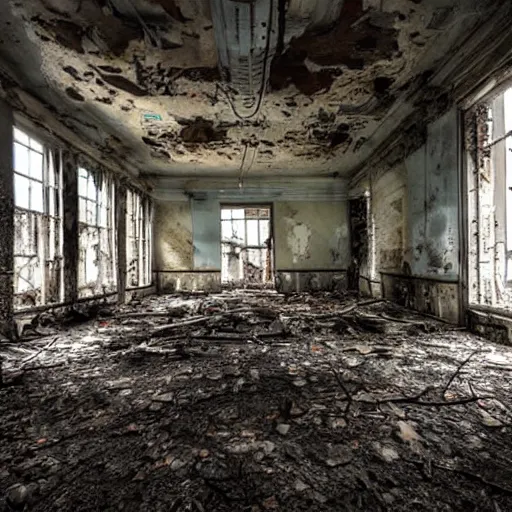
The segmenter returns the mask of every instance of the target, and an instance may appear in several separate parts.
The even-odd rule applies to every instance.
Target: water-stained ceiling
[[[378,130],[384,119],[395,114],[396,107],[411,89],[426,85],[436,65],[458,44],[496,1],[469,0],[34,0],[3,2],[0,8],[0,59],[6,62],[16,82],[51,106],[63,122],[75,132],[121,160],[127,159],[148,175],[191,176],[314,176],[338,174],[346,177],[363,162],[386,134]],[[3,89],[10,87],[4,76]]]

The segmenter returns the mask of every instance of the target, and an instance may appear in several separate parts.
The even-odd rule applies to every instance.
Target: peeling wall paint
[[[169,202],[159,201],[155,203],[155,211],[154,222],[155,258],[154,262],[156,271],[179,270],[193,270],[193,264],[192,213],[190,202]]]
[[[350,261],[350,250],[347,202],[307,202],[296,201],[292,202],[276,202],[274,210],[275,247],[276,266],[277,270],[292,270],[346,269]]]
[[[154,270],[156,277],[157,288],[160,293],[172,293],[182,291],[218,291],[221,286],[220,259],[220,207],[218,201],[198,201],[190,200],[181,202],[159,201],[155,202],[154,229],[154,245],[155,249]]]
[[[431,280],[427,278],[414,278],[407,276],[392,274],[382,274],[382,294],[384,298],[390,299],[399,304],[414,310],[439,317],[449,322],[456,324],[460,322],[459,295],[459,288],[457,282],[443,282]]]
[[[217,271],[205,272],[162,272],[158,273],[157,284],[157,289],[159,293],[169,293],[197,291],[217,292],[221,290],[221,273]]]
[[[458,113],[455,108],[427,127],[427,142],[408,157],[385,170],[378,168],[374,170],[375,180],[371,181],[372,224],[374,235],[375,279],[381,281],[383,295],[394,300],[405,300],[405,305],[458,323],[460,313],[459,298],[459,226]]]
[[[408,188],[409,220],[409,248],[411,252],[410,263],[412,274],[425,276],[440,275],[457,279],[459,274],[459,224],[458,129],[457,109],[453,109],[428,127],[427,143],[406,160]]]
[[[403,163],[387,173],[379,177],[373,185],[372,190],[372,209],[375,226],[375,240],[376,264],[377,270],[401,270],[405,259],[407,236],[407,171]]]
[[[332,289],[344,284],[346,280],[343,272],[348,267],[350,260],[350,246],[347,201],[327,202],[294,201],[290,202],[275,202],[273,209],[273,222],[276,271],[294,270],[308,275],[294,275],[292,284],[283,281],[283,289]],[[155,271],[161,274],[157,277],[162,290],[198,289],[202,282],[210,289],[220,280],[220,199],[209,198],[205,200],[192,200],[188,202],[173,202],[157,201],[155,205]],[[327,271],[325,275],[317,275],[318,271]],[[271,205],[272,201],[261,201]]]
[[[324,291],[341,292],[347,290],[347,276],[345,271],[327,271],[322,272],[308,271],[277,271],[275,283],[277,291],[281,293],[289,293],[312,292]]]
[[[299,261],[310,259],[310,242],[312,234],[311,229],[306,224],[302,223],[296,224],[292,218],[285,218],[284,221],[288,227],[286,238],[288,248],[292,255],[293,264],[299,263]]]

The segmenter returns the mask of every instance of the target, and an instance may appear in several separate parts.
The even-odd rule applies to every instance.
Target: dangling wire
[[[251,119],[259,113],[263,102],[263,98],[266,90],[269,70],[269,63],[271,40],[272,29],[274,14],[274,0],[269,0],[269,10],[267,22],[267,31],[266,42],[263,61],[263,73],[260,90],[259,91],[255,109],[248,115],[241,115],[238,111],[228,91],[223,88],[222,85],[219,85],[220,90],[224,93],[232,109],[235,116],[242,121]],[[222,67],[220,71],[223,80],[227,82],[227,77]],[[222,6],[223,18],[225,13]],[[221,1],[221,7],[223,4]]]

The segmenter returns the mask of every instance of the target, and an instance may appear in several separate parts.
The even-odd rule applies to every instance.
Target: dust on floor
[[[276,293],[232,291],[217,295],[151,297],[116,309],[100,308],[97,317],[75,327],[46,326],[46,337],[2,346],[3,382],[0,392],[0,481],[6,510],[55,511],[358,511],[512,511],[512,351],[384,302],[360,301],[356,297],[327,295],[282,296]]]

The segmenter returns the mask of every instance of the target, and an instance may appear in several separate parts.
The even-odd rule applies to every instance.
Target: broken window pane
[[[79,245],[80,249],[79,276],[79,290],[81,296],[92,296],[115,290],[116,281],[113,218],[113,184],[108,175],[89,171],[81,167],[78,171],[79,191],[79,210],[80,228]]]
[[[221,223],[222,243],[222,281],[234,283],[240,282],[256,284],[263,284],[271,280],[271,262],[269,248],[263,247],[270,234],[270,208],[251,207],[246,208],[226,209],[222,209]],[[232,212],[232,219],[229,218],[225,211]],[[247,247],[255,247],[250,249]]]
[[[14,159],[14,171],[15,213],[14,218],[15,230],[14,249],[15,255],[14,276],[15,308],[39,306],[45,304],[62,302],[62,239],[61,234],[62,224],[56,216],[59,214],[60,187],[60,168],[52,166],[54,159],[50,149],[48,153],[49,159],[44,158],[44,146],[15,127],[14,132],[15,141],[13,145]],[[52,218],[44,217],[43,213],[50,214]],[[45,276],[43,281],[43,271]]]
[[[126,220],[127,226],[127,254],[128,286],[132,287],[139,286],[143,286],[151,283],[150,248],[149,236],[151,219],[150,215],[151,211],[150,205],[148,200],[138,192],[128,189],[127,194]]]

